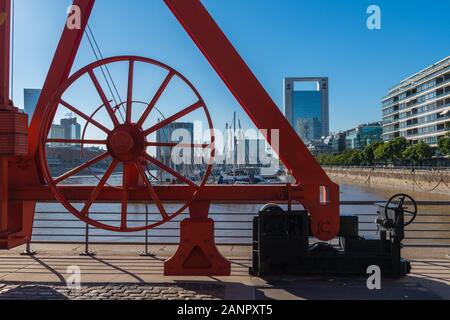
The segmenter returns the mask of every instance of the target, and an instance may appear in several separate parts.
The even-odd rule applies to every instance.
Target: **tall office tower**
[[[156,132],[156,137],[157,143],[175,143],[194,144],[194,123],[177,122],[169,124]],[[175,169],[175,166],[172,160],[172,152],[173,148],[160,146],[156,148],[156,154],[157,160],[170,167]],[[189,164],[194,164],[193,162],[195,150],[191,150],[191,154],[192,156]],[[173,140],[177,137],[178,139],[177,141]]]
[[[50,138],[55,139],[77,140],[81,140],[81,125],[78,123],[77,118],[70,114],[68,114],[67,117],[60,120],[60,124],[52,124],[50,132]],[[53,146],[62,145],[60,144],[53,144]]]
[[[404,137],[413,143],[417,143],[422,141],[433,146],[437,146],[439,139],[447,134],[450,130],[450,56],[423,70],[400,82],[401,83],[389,90],[388,95],[382,100],[383,122],[383,141],[390,141],[399,137]]]
[[[284,78],[284,99],[285,115],[288,120],[301,138],[305,144],[329,135],[329,80],[325,77],[319,77],[315,78],[308,77],[304,78]]]
[[[29,117],[29,123],[30,123],[36,107],[42,90],[38,89],[24,89],[24,108]]]
[[[68,117],[67,118],[61,119],[61,127],[63,128],[65,136],[65,140],[66,139],[78,140],[81,139],[81,125],[77,122],[77,118],[70,114],[66,116]]]

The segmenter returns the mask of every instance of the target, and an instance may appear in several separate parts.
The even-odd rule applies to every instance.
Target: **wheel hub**
[[[145,151],[146,145],[147,140],[143,130],[136,125],[132,124],[124,124],[126,125],[121,125],[114,129],[108,136],[107,142],[107,146],[108,150],[115,159],[122,162],[129,162],[137,160]]]

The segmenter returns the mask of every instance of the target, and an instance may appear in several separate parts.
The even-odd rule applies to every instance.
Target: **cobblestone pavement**
[[[0,300],[220,300],[224,299],[225,289],[222,285],[209,285],[191,284],[172,286],[164,286],[160,285],[156,286],[146,285],[124,285],[124,284],[100,286],[96,285],[87,285],[78,290],[72,290],[63,285],[40,284],[0,284]]]

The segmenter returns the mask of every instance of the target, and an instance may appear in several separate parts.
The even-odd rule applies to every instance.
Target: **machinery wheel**
[[[276,204],[270,203],[265,205],[260,209],[261,214],[262,213],[283,213],[284,211],[281,207]]]
[[[184,212],[196,198],[202,188],[207,182],[212,170],[212,164],[215,154],[215,139],[211,116],[203,99],[193,85],[181,74],[172,68],[160,62],[148,58],[133,56],[120,56],[105,59],[92,63],[74,74],[59,88],[49,103],[40,135],[40,158],[43,175],[54,196],[67,210],[79,219],[97,228],[117,232],[134,232],[151,229],[170,221]],[[169,142],[163,143],[151,140],[158,131],[188,115],[198,111],[202,112],[210,131],[210,144],[182,144]],[[205,170],[198,171],[204,176],[194,181],[180,172],[159,160],[147,151],[151,148],[181,148],[206,151],[208,159]],[[71,146],[81,145],[81,150],[86,145],[93,145],[105,151],[74,168],[54,178],[47,154],[48,146],[63,144]],[[165,74],[165,78],[153,97],[139,117],[133,120],[133,95],[135,66],[139,63]],[[157,103],[169,85],[175,78],[187,88],[196,102],[169,117],[150,126],[148,120]],[[62,114],[59,109],[68,110],[85,121],[103,135],[104,139],[93,140],[85,138],[84,132],[81,140],[49,137],[50,130],[57,116]],[[91,186],[93,190],[89,198],[79,207],[69,201],[61,190],[63,186],[70,184],[70,179],[100,163],[106,163],[107,168],[102,177],[94,181]],[[87,79],[103,105],[109,125],[93,118],[96,107],[84,112],[65,100],[65,94],[83,77]],[[128,73],[127,84],[127,100],[114,105],[105,92],[95,73],[117,63],[126,64]],[[160,198],[153,178],[146,169],[149,165],[165,172],[176,180],[165,183],[171,185],[175,183],[188,187],[189,193],[184,202],[170,213]],[[98,198],[110,185],[109,181],[113,177],[120,182],[121,198],[116,201],[121,204],[120,222],[115,224],[91,218],[95,204],[99,203]],[[148,194],[148,202],[153,203],[159,212],[158,217],[153,219],[148,225],[130,226],[128,219],[130,191],[138,186],[145,187]],[[123,107],[125,115],[120,119],[117,110]],[[110,212],[95,212],[96,216],[102,214],[106,215]]]
[[[404,225],[405,227],[413,223],[416,218],[418,213],[418,209],[416,201],[410,196],[406,194],[398,194],[391,197],[386,203],[384,213],[386,220],[391,220],[389,216],[389,210],[394,210],[403,209],[405,216],[405,220]],[[413,206],[412,210],[405,206],[405,202],[410,201]],[[399,221],[395,221],[394,224],[397,225]]]

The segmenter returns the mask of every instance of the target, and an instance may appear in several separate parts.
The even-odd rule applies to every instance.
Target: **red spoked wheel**
[[[212,163],[215,156],[215,139],[212,119],[203,98],[189,80],[172,68],[160,62],[148,58],[133,56],[120,56],[97,61],[83,68],[70,77],[57,91],[50,102],[42,125],[40,155],[40,159],[44,177],[55,198],[71,213],[79,219],[95,227],[115,232],[135,232],[155,228],[173,219],[184,212],[197,197],[201,189],[207,182],[212,170]],[[153,141],[152,137],[159,131],[187,116],[201,110],[210,129],[210,141],[206,143],[184,143],[168,141]],[[201,177],[194,181],[182,173],[178,172],[177,168],[164,163],[148,152],[149,148],[176,148],[207,150],[207,160]],[[55,177],[51,170],[47,153],[49,146],[58,144],[81,145],[81,150],[86,145],[95,145],[101,152],[97,155]],[[156,92],[137,118],[134,115],[133,92],[135,76],[135,67],[137,63],[149,65],[162,71],[165,75]],[[195,102],[157,123],[149,125],[148,120],[162,96],[175,78],[185,84],[195,98]],[[83,112],[72,103],[67,102],[64,98],[65,93],[83,77],[89,79],[107,114],[109,126],[92,117],[98,105],[87,112]],[[69,111],[85,121],[103,135],[103,138],[87,138],[83,132],[83,137],[69,139],[49,136],[60,107]],[[109,182],[112,178],[119,180],[122,193],[121,199],[116,199],[121,205],[121,217],[119,225],[108,224],[92,218],[91,211],[104,189],[110,187]],[[61,190],[61,186],[67,186],[69,181],[100,163],[106,163],[106,169],[102,177],[95,181],[90,197],[79,209],[65,197]],[[95,72],[116,63],[127,63],[127,101],[114,104],[108,97]],[[149,165],[163,171],[175,179],[176,184],[187,186],[190,191],[189,197],[170,213],[158,194],[156,184],[161,185],[161,181],[151,181],[155,179],[146,169]],[[159,212],[159,217],[150,224],[141,226],[128,226],[129,193],[138,186],[145,187],[148,193],[148,202],[154,204]],[[119,116],[118,108],[124,109],[123,115]],[[167,184],[174,185],[173,180]]]

